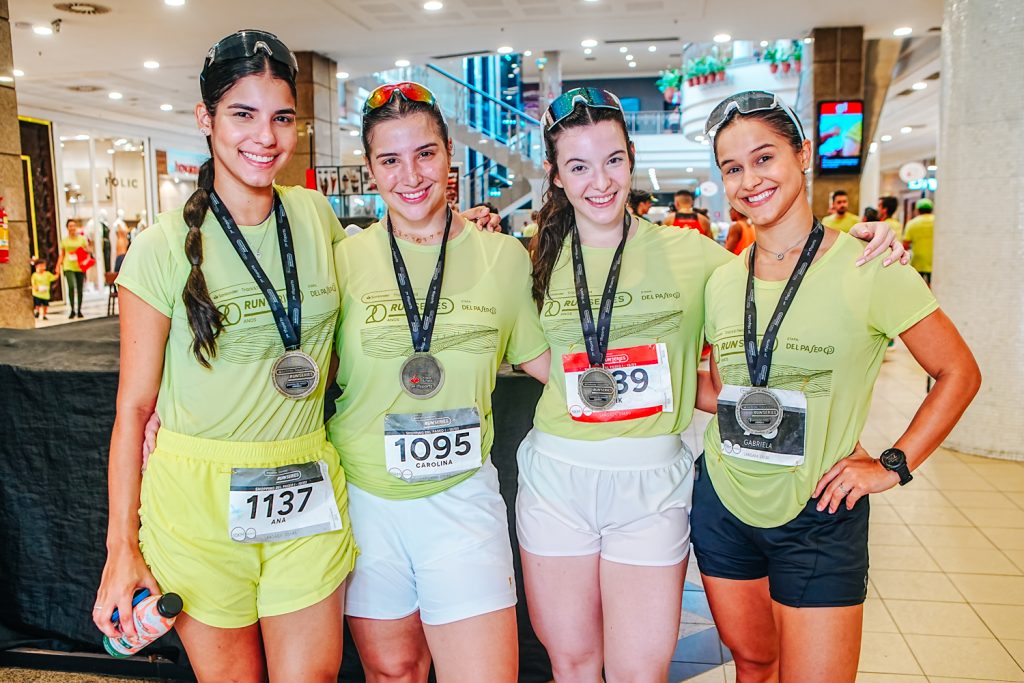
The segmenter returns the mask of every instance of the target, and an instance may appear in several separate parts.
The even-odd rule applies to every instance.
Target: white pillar
[[[1021,282],[1021,256],[1024,252],[1024,107],[1021,75],[1024,70],[1024,11],[1019,0],[946,0],[942,34],[941,98],[933,281],[936,295],[971,347],[983,371],[983,388],[945,445],[958,451],[1024,461],[1024,417],[1018,408],[1024,386],[1024,289]],[[992,58],[978,59],[982,53]]]
[[[540,84],[539,111],[542,115],[552,101],[562,94],[562,76],[559,51],[544,51],[543,56],[546,60],[544,68],[540,73]]]
[[[851,212],[855,212],[859,216],[863,216],[865,207],[875,207],[880,197],[881,174],[880,165],[880,152],[876,150],[865,155],[865,160],[860,180],[860,189],[859,194],[860,200],[859,207],[849,207]]]

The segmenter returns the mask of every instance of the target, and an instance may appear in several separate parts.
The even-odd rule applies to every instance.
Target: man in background
[[[917,201],[916,206],[918,215],[907,223],[903,238],[904,246],[912,251],[911,265],[930,286],[932,267],[934,220],[933,203],[930,199],[922,198]]]
[[[694,193],[686,189],[681,189],[674,194],[675,217],[672,224],[677,227],[696,230],[707,237],[711,237],[710,220],[705,216],[694,211]]]
[[[893,196],[884,196],[879,199],[877,208],[880,220],[889,224],[893,230],[897,240],[901,239],[903,231],[903,226],[900,221],[894,217],[898,210],[899,203],[897,198]]]
[[[848,196],[845,190],[837,189],[832,194],[830,198],[830,211],[829,215],[823,218],[822,222],[824,226],[843,232],[849,232],[850,228],[857,224],[859,220],[857,216],[849,212],[849,203]]]
[[[630,191],[627,207],[631,214],[641,218],[645,218],[653,203],[653,197],[649,192],[637,190]]]

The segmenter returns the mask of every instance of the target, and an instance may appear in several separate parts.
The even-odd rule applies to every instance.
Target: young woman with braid
[[[690,423],[698,391],[698,366],[703,340],[705,285],[714,270],[734,257],[694,230],[668,230],[625,212],[635,157],[618,98],[605,90],[579,87],[555,100],[543,117],[548,185],[533,254],[533,295],[551,351],[550,377],[537,407],[533,430],[520,446],[517,522],[531,621],[551,657],[556,683],[591,683],[604,677],[608,682],[665,680],[677,639],[684,577],[689,550],[689,513],[693,485],[692,456],[679,437]],[[894,236],[883,228],[862,256],[870,259],[882,252]]]
[[[341,659],[344,584],[357,554],[347,514],[346,480],[323,428],[323,400],[339,299],[332,246],[345,235],[326,200],[317,192],[272,184],[296,149],[295,60],[289,49],[268,32],[242,31],[220,40],[209,52],[199,80],[203,98],[195,112],[213,157],[201,167],[197,190],[182,210],[166,213],[139,237],[120,269],[121,359],[117,411],[110,449],[108,556],[92,617],[107,636],[118,635],[109,618],[114,607],[128,615],[134,589],[179,593],[186,607],[175,624],[199,681],[336,681]],[[143,478],[140,457],[144,426],[156,406],[163,423]],[[132,624],[124,622],[124,633],[134,636]]]

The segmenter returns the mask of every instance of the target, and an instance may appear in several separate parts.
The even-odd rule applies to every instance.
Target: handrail
[[[433,64],[425,64],[427,69],[433,70],[462,87],[487,100],[509,110],[516,115],[521,117],[528,123],[535,125],[540,126],[540,121],[520,110],[492,96],[461,79],[440,68]]]

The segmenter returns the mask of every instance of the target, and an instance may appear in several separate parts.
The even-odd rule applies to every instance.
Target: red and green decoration
[[[770,45],[762,54],[761,61],[768,63],[771,73],[776,74],[781,67],[782,73],[788,73],[792,70],[799,74],[802,69],[803,46],[801,41],[794,40],[787,46]]]

